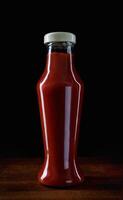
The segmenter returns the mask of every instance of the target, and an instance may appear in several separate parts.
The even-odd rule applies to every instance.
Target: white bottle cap
[[[50,32],[52,33],[47,33],[44,37],[44,45],[45,43],[54,42],[69,42],[76,43],[76,37],[73,33],[67,32]]]

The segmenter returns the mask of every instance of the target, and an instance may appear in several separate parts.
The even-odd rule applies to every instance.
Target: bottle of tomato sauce
[[[76,41],[76,37],[74,34],[66,32],[53,32],[45,35],[44,38],[44,43],[47,48],[47,53],[46,64],[44,72],[37,84],[38,102],[39,102],[40,116],[42,128],[43,139],[45,156],[44,157],[44,161],[41,167],[38,177],[39,181],[43,184],[49,186],[68,186],[75,185],[79,184],[83,182],[83,175],[79,168],[79,164],[77,160],[77,148],[80,120],[80,116],[83,98],[83,93],[84,89],[82,80],[79,77],[76,71],[74,64],[74,56],[73,52]]]

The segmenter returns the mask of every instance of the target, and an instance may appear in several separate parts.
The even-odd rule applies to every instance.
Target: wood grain
[[[0,162],[0,200],[58,200],[70,200],[68,199],[75,200],[98,200],[96,199],[103,200],[123,200],[123,162],[116,162],[116,160],[107,159],[103,158],[98,159],[96,158],[84,158],[80,159],[80,163],[81,167],[84,172],[85,176],[85,180],[82,185],[77,187],[63,188],[53,188],[44,186],[39,184],[37,180],[37,175],[40,168],[41,162],[39,158],[24,158],[20,159],[1,159]]]

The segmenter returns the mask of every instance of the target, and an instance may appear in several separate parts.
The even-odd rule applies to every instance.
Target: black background
[[[80,6],[80,11],[75,5],[69,6],[52,7],[44,5],[35,8],[33,5],[13,5],[17,7],[10,10],[8,5],[2,17],[1,31],[2,35],[1,40],[2,48],[1,71],[1,101],[1,118],[0,145],[0,156],[43,156],[43,147],[40,123],[36,89],[36,84],[43,71],[45,64],[45,58],[46,52],[43,43],[43,37],[47,32],[58,31],[66,31],[75,33],[77,38],[76,53],[76,68],[84,82],[85,86],[85,90],[83,110],[83,115],[81,123],[78,152],[79,156],[108,155],[118,157],[122,155],[122,141],[121,137],[122,133],[122,88],[122,75],[121,70],[122,64],[120,63],[121,55],[120,46],[121,48],[121,32],[120,15],[115,8],[110,6],[94,5]]]

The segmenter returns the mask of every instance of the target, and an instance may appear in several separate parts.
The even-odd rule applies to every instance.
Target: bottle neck
[[[72,67],[74,63],[73,62],[73,58],[74,44],[70,42],[55,42],[53,43],[48,43],[47,46],[47,63],[46,65],[48,69],[52,69],[51,68],[57,71],[57,70],[61,71],[62,74],[62,69],[64,72],[64,69],[68,69]]]
[[[48,53],[55,52],[60,52],[65,53],[72,54],[74,49],[74,44],[70,42],[53,42],[49,43],[46,45],[48,50]]]

